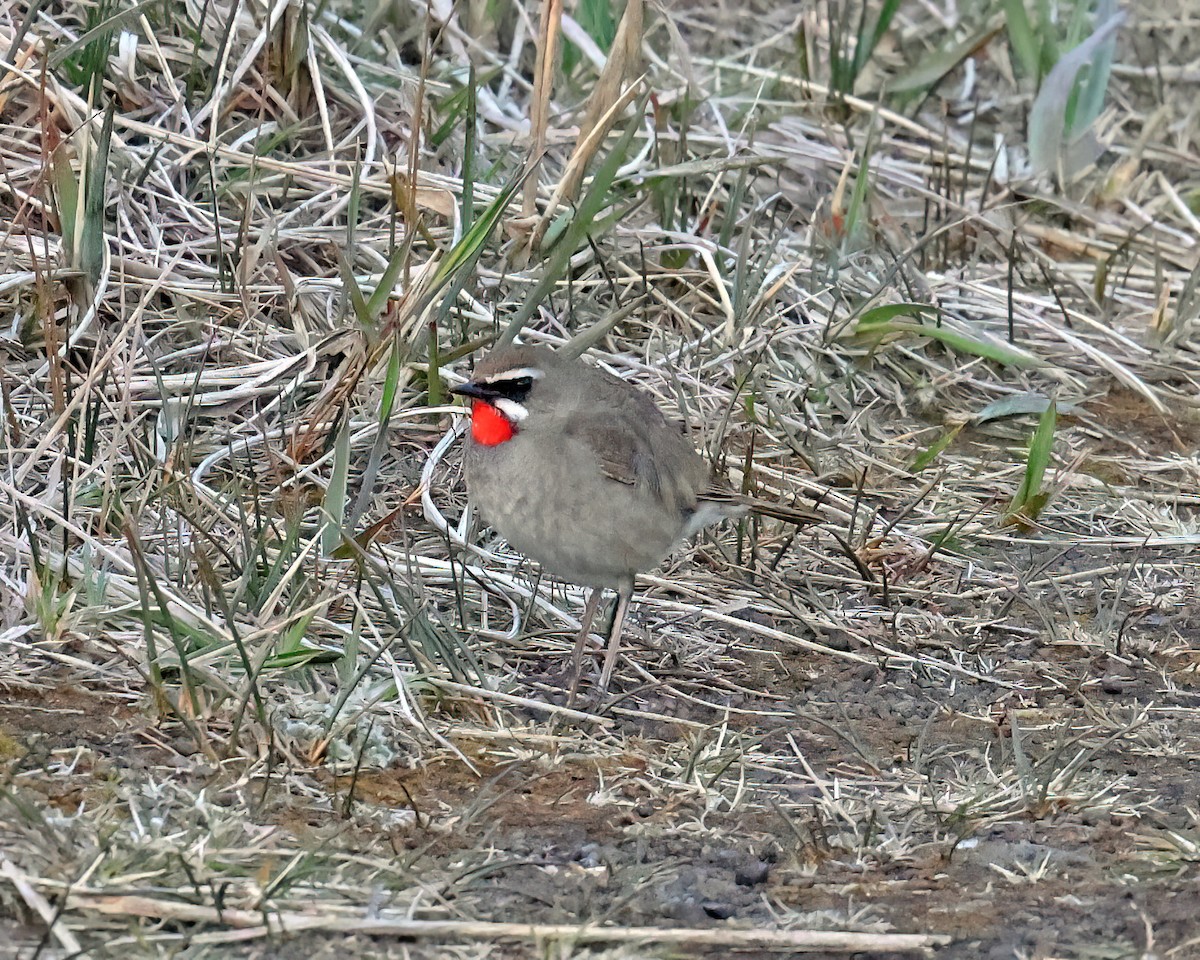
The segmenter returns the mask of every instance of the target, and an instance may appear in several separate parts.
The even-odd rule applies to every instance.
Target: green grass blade
[[[1112,43],[1125,16],[1120,12],[1103,24],[1082,43],[1063,56],[1049,73],[1031,108],[1028,123],[1029,162],[1035,171],[1041,173],[1057,172],[1061,167],[1068,178],[1078,169],[1096,157],[1085,154],[1071,157],[1071,148],[1075,147],[1078,155],[1079,142],[1088,127],[1081,123],[1078,109],[1069,119],[1075,99],[1077,78],[1081,70],[1092,69],[1093,61],[1103,47]],[[1093,139],[1089,153],[1099,154],[1100,149]],[[1089,104],[1096,94],[1089,93],[1087,97]],[[1107,71],[1102,79],[1107,81]]]
[[[853,75],[851,88],[844,92],[853,93],[853,85],[861,74],[879,42],[890,27],[892,21],[900,5],[900,0],[885,0],[870,29],[866,29],[860,24],[853,63]]]
[[[972,418],[971,422],[976,425],[1010,417],[1032,414],[1043,414],[1052,401],[1044,395],[1031,393],[1021,393],[995,401],[987,405]],[[1075,416],[1080,412],[1076,404],[1058,403],[1057,408],[1060,413]]]
[[[401,360],[401,350],[399,341],[394,339],[388,359],[380,405],[379,422],[381,431],[385,429],[389,421],[399,387]]]
[[[1009,42],[1022,73],[1036,81],[1039,77],[1040,45],[1036,40],[1034,31],[1024,4],[1024,0],[1001,0],[1009,38]]]
[[[920,64],[886,85],[887,92],[894,94],[906,93],[935,86],[970,57],[986,47],[1003,28],[996,26],[978,32],[940,52],[932,52],[921,60]]]
[[[100,135],[89,165],[84,198],[83,230],[80,240],[80,265],[85,275],[94,283],[98,282],[103,266],[105,247],[105,195],[115,110],[114,104],[110,103],[106,109]]]
[[[381,315],[407,261],[410,253],[410,248],[408,244],[402,244],[393,251],[376,287],[366,301],[366,311],[373,325],[375,319]]]
[[[62,244],[70,266],[78,268],[80,260],[76,226],[79,215],[80,191],[78,182],[70,160],[70,149],[66,143],[59,145],[53,152],[50,163],[56,210],[62,235]]]
[[[1056,403],[1051,402],[1041,416],[1030,442],[1025,472],[1020,486],[1006,514],[1009,519],[1021,515],[1028,520],[1034,520],[1045,505],[1046,496],[1041,489],[1046,470],[1051,460],[1057,417]]]
[[[966,424],[958,424],[943,433],[936,441],[914,458],[909,467],[910,473],[919,473],[932,463],[940,454],[952,444]]]
[[[478,79],[474,63],[469,66],[466,95],[464,141],[464,152],[462,168],[461,216],[461,227],[464,233],[471,229],[474,219],[474,194],[478,125],[477,90]]]
[[[909,325],[914,331],[937,340],[957,351],[981,357],[1006,366],[1027,367],[1041,366],[1044,362],[1033,356],[1004,345],[983,340],[943,328],[939,328],[922,325]]]
[[[427,399],[430,406],[440,406],[445,400],[440,372],[442,363],[440,355],[438,339],[438,324],[435,319],[429,323],[428,362],[426,383],[427,387]],[[450,301],[449,296],[443,305],[448,309]]]
[[[487,239],[497,225],[513,197],[524,182],[524,175],[520,174],[513,177],[496,198],[464,234],[460,241],[449,251],[439,264],[432,279],[430,288],[431,294],[440,289],[451,277],[477,260]]]
[[[867,221],[866,212],[869,188],[871,183],[870,158],[873,152],[876,134],[872,129],[863,148],[860,164],[850,201],[845,215],[843,239],[843,248],[852,248],[861,232],[861,225]]]
[[[362,193],[361,188],[361,162],[356,161],[351,176],[350,190],[347,203],[346,224],[346,237],[343,255],[347,262],[351,263],[355,262],[357,227],[360,215]]]
[[[1086,80],[1081,88],[1073,124],[1073,130],[1089,127],[1100,114],[1110,79],[1117,38],[1115,31],[1098,46],[1090,64]],[[1102,24],[1109,22],[1113,17],[1111,1],[1100,5],[1096,19]]]
[[[329,482],[323,500],[323,512],[325,520],[322,532],[322,556],[330,557],[342,541],[348,483],[350,452],[350,426],[348,417],[343,420],[335,442],[334,458]]]
[[[113,34],[128,25],[134,25],[142,13],[158,5],[161,0],[143,0],[141,2],[115,13],[110,16],[107,12],[116,4],[101,4],[95,8],[99,13],[98,21],[73,41],[55,49],[47,59],[51,72],[83,54],[91,45],[95,44],[103,49],[107,55]]]
[[[374,326],[373,316],[370,312],[368,303],[354,275],[349,262],[343,254],[339,254],[339,271],[341,275],[345,292],[350,302],[352,311],[359,322],[364,328],[369,329]]]
[[[858,320],[856,332],[862,334],[870,333],[880,326],[898,317],[914,317],[920,319],[928,315],[936,318],[938,310],[930,305],[910,302],[903,302],[894,304],[887,304],[872,308],[864,312]]]
[[[388,446],[390,418],[401,386],[402,363],[408,354],[398,336],[393,336],[388,356],[379,409],[378,425],[371,451],[363,468],[358,494],[344,519],[344,530],[354,531],[371,503],[377,477]],[[343,543],[335,549],[333,556],[337,559],[343,559],[348,555]]]
[[[600,50],[607,54],[611,49],[616,35],[616,20],[613,15],[611,0],[580,0],[574,11],[574,18],[579,25],[591,38]],[[584,58],[582,52],[576,44],[568,40],[563,43],[561,70],[564,76],[570,76],[576,67]]]
[[[1044,361],[1009,346],[977,338],[955,331],[918,322],[908,322],[892,318],[903,316],[920,316],[935,311],[931,306],[910,303],[888,305],[876,308],[864,314],[854,331],[857,336],[882,337],[889,334],[911,334],[932,338],[957,351],[976,356],[1007,366],[1034,367],[1043,365]]]
[[[603,52],[607,53],[611,50],[617,31],[617,21],[613,14],[611,0],[580,0],[575,11],[575,19]]]

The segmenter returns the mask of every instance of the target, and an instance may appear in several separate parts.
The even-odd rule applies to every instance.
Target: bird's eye
[[[497,379],[491,385],[492,390],[498,395],[518,403],[523,402],[530,392],[534,382],[535,377],[525,374],[518,374]]]

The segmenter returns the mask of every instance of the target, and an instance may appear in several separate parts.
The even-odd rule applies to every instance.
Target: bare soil
[[[641,690],[625,681],[612,727],[588,731],[587,749],[579,751],[572,725],[515,717],[487,739],[454,738],[475,769],[452,757],[342,774],[285,765],[265,782],[246,783],[235,764],[206,764],[178,725],[152,718],[146,704],[92,683],[32,691],[8,687],[0,708],[9,795],[36,805],[59,837],[64,882],[81,873],[104,844],[91,836],[73,848],[65,817],[114,803],[124,784],[149,782],[169,771],[176,788],[241,818],[248,838],[260,833],[274,846],[302,850],[311,870],[359,856],[372,862],[371,900],[383,907],[415,881],[447,915],[507,921],[697,927],[777,924],[945,934],[953,938],[939,958],[1188,956],[1196,928],[1197,792],[1200,781],[1200,682],[1192,644],[1200,614],[1193,583],[1169,585],[1191,601],[1136,605],[1114,594],[1115,576],[1094,584],[1089,608],[1049,630],[1030,612],[1056,602],[1026,586],[993,601],[993,623],[973,636],[931,635],[909,646],[995,665],[986,680],[913,666],[900,668],[778,649],[733,632],[717,638],[722,679],[742,689],[722,691],[686,671],[668,677],[680,696]],[[1007,572],[1020,584],[1095,565],[1083,551],[1031,551],[1008,558]],[[306,955],[393,955],[397,945],[304,935]],[[9,930],[11,956],[30,956],[39,934],[30,918]],[[294,956],[299,944],[284,939],[269,947],[222,947],[224,956]],[[684,766],[678,791],[663,787],[649,768],[662,762]],[[1103,618],[1120,638],[1101,645],[1083,635]],[[932,600],[895,603],[896,619],[920,616]],[[176,871],[152,856],[155,890]],[[492,946],[490,955],[527,956],[527,945]],[[406,945],[413,956],[441,956],[444,946]],[[632,657],[662,657],[649,636]],[[184,935],[174,956],[204,956]],[[220,873],[196,881],[215,897]],[[93,956],[114,956],[128,948],[93,947]],[[263,883],[284,861],[263,862]],[[529,662],[532,674],[561,664]]]

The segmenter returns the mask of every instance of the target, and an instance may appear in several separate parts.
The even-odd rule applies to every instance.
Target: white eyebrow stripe
[[[518,423],[524,420],[528,415],[527,409],[522,405],[514,401],[504,398],[497,398],[489,402],[499,410],[511,423]]]
[[[535,380],[543,378],[545,374],[542,369],[530,367],[523,367],[502,371],[485,378],[478,382],[487,383],[493,383],[517,379],[525,377]]]

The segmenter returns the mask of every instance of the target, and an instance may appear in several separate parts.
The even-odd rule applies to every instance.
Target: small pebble
[[[768,878],[770,870],[770,864],[762,860],[755,859],[743,862],[735,871],[735,883],[740,886],[754,886],[765,882]]]
[[[600,866],[602,862],[599,855],[600,851],[599,845],[595,843],[587,843],[580,849],[575,858],[578,863],[586,869],[592,869]]]

